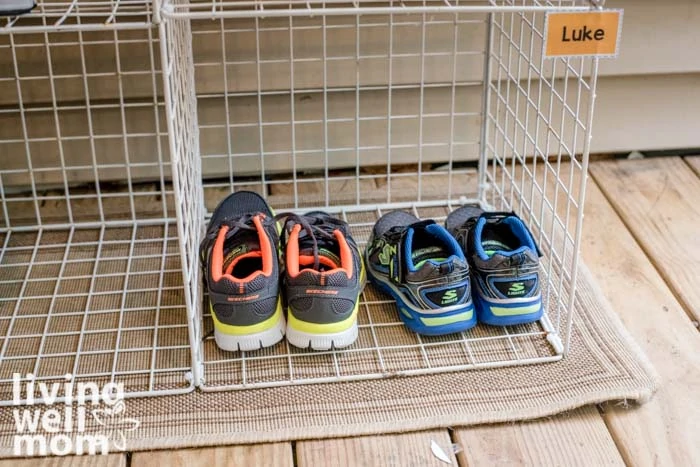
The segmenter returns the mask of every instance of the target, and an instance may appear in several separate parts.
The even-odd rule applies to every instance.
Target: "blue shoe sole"
[[[370,281],[378,287],[383,292],[389,295],[395,300],[399,312],[399,316],[408,329],[420,335],[433,336],[437,336],[461,332],[473,328],[477,323],[476,315],[474,306],[471,302],[463,307],[445,313],[437,314],[421,314],[414,311],[407,305],[405,300],[390,287],[374,275],[371,267],[367,267],[368,274]]]
[[[541,296],[528,302],[521,302],[509,304],[497,303],[490,302],[482,297],[477,291],[473,295],[478,321],[482,323],[494,326],[508,326],[531,323],[540,319],[543,314]]]

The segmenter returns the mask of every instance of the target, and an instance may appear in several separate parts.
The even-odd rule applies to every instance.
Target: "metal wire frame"
[[[197,260],[185,252],[194,249],[191,231],[200,229],[198,221],[185,225],[180,211],[202,199],[193,191],[199,172],[182,155],[184,146],[194,148],[197,142],[170,140],[168,136],[188,127],[179,119],[183,114],[166,100],[184,93],[172,84],[172,66],[164,82],[160,64],[178,55],[164,41],[166,31],[153,28],[151,2],[117,1],[106,2],[43,2],[27,16],[7,20],[0,28],[0,101],[0,156],[0,363],[0,405],[12,404],[11,373],[33,374],[36,381],[65,383],[64,374],[72,374],[76,382],[124,382],[127,398],[194,391],[191,306],[189,291],[197,289],[191,272]],[[189,40],[185,29],[179,43]]]
[[[199,159],[199,138],[193,62],[190,23],[186,21],[174,21],[167,25],[163,23],[159,26],[161,41],[161,60],[163,65],[164,93],[166,104],[170,149],[173,171],[173,185],[179,188],[175,190],[176,214],[178,229],[189,337],[191,345],[193,382],[197,385],[201,378],[201,316],[197,307],[201,303],[200,264],[198,249],[203,229],[201,221],[204,217],[203,192],[201,182],[201,163]]]
[[[2,203],[0,228],[16,228],[22,225],[64,224],[69,225],[79,222],[110,221],[105,212],[108,205],[118,203],[126,204],[121,216],[135,220],[154,216],[165,218],[173,215],[172,193],[167,186],[170,169],[164,145],[167,134],[163,116],[165,112],[160,90],[162,77],[157,67],[158,57],[157,36],[152,28],[130,31],[104,30],[98,25],[89,30],[69,33],[15,33],[0,35],[0,87],[4,104],[0,109],[3,124],[0,130],[0,196]],[[142,213],[139,208],[140,201],[161,196],[160,212]],[[110,182],[124,182],[127,189],[120,191],[106,187]],[[128,61],[133,55],[140,59],[136,66]],[[94,209],[84,209],[87,202],[93,202]],[[157,183],[142,184],[143,178]]]
[[[251,18],[335,16],[406,14],[479,13],[545,12],[555,9],[574,11],[590,9],[591,6],[598,6],[598,2],[585,0],[524,0],[520,2],[504,0],[398,0],[390,2],[375,2],[359,0],[335,0],[298,2],[281,0],[251,0],[243,1],[231,0],[195,1],[187,3],[171,4],[166,1],[164,5],[163,16],[169,18],[193,19],[220,18]]]
[[[21,32],[25,33],[36,32],[75,31],[81,30],[86,31],[94,30],[96,26],[102,29],[142,29],[151,25],[157,18],[158,11],[150,0],[38,0],[37,5],[31,12],[19,16],[3,18],[0,22],[0,34],[14,32]]]
[[[5,225],[0,234],[5,247],[0,265],[8,271],[16,267],[6,259],[17,254],[29,254],[19,260],[21,279],[4,281],[0,286],[21,287],[18,291],[10,293],[17,301],[7,321],[10,334],[17,324],[23,322],[20,312],[27,291],[39,286],[42,282],[31,277],[33,270],[44,267],[57,268],[58,280],[47,285],[52,291],[39,293],[37,300],[48,300],[49,309],[44,313],[40,313],[39,330],[17,336],[39,349],[7,362],[30,360],[30,370],[39,368],[38,355],[51,355],[43,351],[54,336],[49,332],[57,303],[61,298],[61,285],[66,269],[72,267],[70,255],[81,248],[128,248],[119,260],[125,261],[127,270],[140,259],[136,251],[139,246],[136,230],[132,230],[128,239],[123,245],[113,245],[101,235],[97,243],[75,241],[74,222],[80,222],[75,228],[91,228],[104,233],[111,228],[127,225],[135,229],[155,223],[167,226],[174,221],[178,226],[177,243],[183,279],[181,303],[187,313],[187,321],[177,327],[184,330],[185,323],[192,348],[191,363],[192,374],[184,373],[189,385],[177,390],[190,391],[194,385],[204,385],[204,390],[322,382],[450,371],[486,366],[499,366],[558,360],[565,350],[558,338],[563,335],[567,347],[573,309],[577,254],[585,189],[585,172],[597,65],[594,60],[590,79],[585,77],[584,64],[558,59],[549,76],[543,59],[537,67],[536,42],[541,40],[541,30],[535,21],[544,10],[574,8],[574,2],[508,4],[504,6],[493,2],[479,6],[476,2],[444,2],[439,5],[422,2],[390,2],[387,18],[378,20],[366,14],[383,12],[357,2],[352,5],[351,26],[356,38],[354,53],[344,54],[334,53],[327,40],[329,31],[347,29],[347,25],[334,22],[330,17],[349,13],[337,7],[340,2],[306,3],[314,8],[300,9],[288,14],[277,13],[269,14],[270,10],[242,13],[224,8],[232,5],[221,3],[220,11],[207,12],[207,17],[219,18],[223,59],[213,63],[223,69],[223,90],[201,94],[199,113],[196,108],[194,71],[197,65],[197,56],[193,53],[190,38],[196,36],[197,31],[191,31],[190,20],[201,16],[195,12],[194,16],[177,4],[167,2],[164,6],[164,22],[159,25],[160,59],[163,66],[164,105],[155,98],[153,106],[157,114],[160,106],[165,105],[168,145],[172,159],[171,164],[172,190],[166,189],[164,170],[168,163],[159,150],[157,155],[161,184],[149,194],[163,195],[162,216],[140,215],[136,185],[129,174],[138,166],[131,162],[129,152],[124,153],[124,162],[116,165],[127,172],[128,221],[114,219],[106,215],[103,203],[108,197],[96,183],[96,193],[75,196],[68,181],[71,167],[61,152],[58,164],[49,165],[48,171],[58,175],[61,183],[57,194],[43,195],[32,166],[30,129],[26,115],[31,106],[22,104],[22,83],[15,55],[13,81],[17,88],[22,134],[17,140],[25,143],[27,167],[0,171],[3,177],[25,174],[30,179],[31,194],[18,196],[0,184]],[[277,354],[239,355],[220,355],[208,338],[200,345],[203,336],[199,304],[200,289],[196,250],[204,216],[201,168],[199,162],[199,128],[206,129],[207,123],[197,124],[203,99],[221,100],[223,96],[225,111],[224,124],[218,126],[228,131],[237,125],[230,112],[236,110],[236,99],[252,98],[256,104],[254,126],[260,146],[258,151],[236,153],[239,140],[226,136],[227,151],[224,158],[228,164],[224,182],[205,182],[209,191],[222,187],[237,189],[248,187],[260,190],[275,206],[299,209],[325,206],[347,218],[370,213],[372,218],[386,209],[401,208],[438,218],[462,201],[478,200],[485,205],[516,209],[530,221],[547,255],[545,262],[546,297],[549,314],[535,329],[505,329],[498,335],[484,337],[463,335],[441,342],[434,342],[411,336],[416,340],[406,345],[389,342],[380,342],[378,336],[384,328],[404,329],[389,322],[392,315],[383,314],[388,326],[377,325],[369,308],[389,305],[388,301],[374,297],[372,289],[365,291],[364,306],[368,322],[362,328],[372,336],[373,344],[358,344],[380,363],[377,371],[355,365],[355,371],[343,372],[343,355],[363,353],[351,350],[344,354],[334,352],[315,355],[298,355],[288,348]],[[263,68],[268,64],[274,64],[276,59],[266,59],[260,45],[261,35],[281,28],[267,26],[274,16],[288,16],[289,58],[282,63],[290,69],[289,89],[267,90],[263,84]],[[267,98],[280,96],[289,102],[290,117],[282,123],[291,124],[291,150],[279,152],[284,156],[291,154],[291,176],[275,173],[276,163],[267,159],[275,153],[265,149],[266,128],[279,125],[280,121],[268,121],[263,107]],[[329,64],[334,61],[373,59],[388,59],[388,85],[363,83],[359,71],[351,86],[333,86]],[[430,26],[442,28],[451,22],[438,13],[446,13],[456,25],[488,24],[484,50],[460,50],[460,34],[458,28],[454,30],[450,47],[436,52],[432,50],[428,36]],[[143,366],[150,379],[146,390],[135,390],[128,395],[148,395],[169,393],[173,388],[159,391],[152,381],[157,373],[153,366],[159,346],[135,345],[136,352],[125,352],[117,347],[104,353],[109,360],[97,365],[107,370],[87,372],[89,377],[117,378],[130,376],[119,365],[117,355],[151,350],[151,367]],[[456,166],[464,146],[458,138],[460,117],[476,117],[486,119],[481,125],[480,139],[471,137],[466,143],[479,143],[481,150],[481,161],[478,172]],[[406,145],[417,151],[418,169],[400,173],[394,164],[401,160],[396,154],[407,147],[393,142],[392,129],[399,126],[402,119],[414,119],[417,123],[417,141]],[[302,163],[307,150],[296,145],[304,143],[293,128],[306,124],[321,125],[322,143],[313,153],[320,153],[321,171],[302,173],[310,168]],[[435,143],[449,150],[444,167],[424,167],[424,163],[435,161],[426,155],[431,146],[428,123],[430,118],[442,118],[448,121],[448,143]],[[229,60],[225,58],[225,36],[230,30],[253,33],[256,45],[253,59]],[[366,54],[362,49],[361,40],[366,30],[389,25],[389,45],[386,54]],[[321,31],[321,48],[315,57],[295,57],[295,31]],[[116,334],[118,343],[129,331],[124,321],[130,310],[125,305],[130,281],[125,281],[117,292],[123,302],[98,315],[118,314],[118,322],[106,330]],[[54,114],[56,132],[52,139],[61,145],[66,139],[60,132],[59,116],[64,109],[59,108],[48,39],[44,39],[49,65],[48,79],[52,103],[43,109]],[[242,91],[228,89],[230,65],[251,65],[254,69],[254,84],[252,90]],[[448,83],[432,83],[426,78],[427,65],[431,57],[450,57],[452,70]],[[395,29],[402,26],[418,28],[420,40],[417,48],[408,53],[395,50]],[[403,58],[418,60],[419,76],[414,84],[395,84],[397,75],[392,65]],[[304,62],[321,62],[321,83],[315,87],[304,87],[295,82],[295,70],[302,69]],[[472,56],[484,61],[479,79],[462,81],[458,78],[457,59],[461,56]],[[102,281],[115,279],[114,273],[99,273],[97,260],[92,273],[79,275],[77,280],[89,283],[87,292],[78,292],[77,297],[101,297],[101,293],[93,289]],[[375,174],[364,172],[362,153],[366,150],[387,150],[383,173]],[[362,115],[363,97],[372,92],[384,93],[384,113],[365,119]],[[385,144],[361,145],[360,141],[366,130],[361,126],[362,121],[371,126],[385,120]],[[332,143],[333,125],[353,122],[354,144],[342,146]],[[82,197],[98,201],[97,216],[86,219],[76,216],[71,204]],[[117,168],[110,165],[101,165],[96,158],[95,142],[100,140],[90,128],[89,138],[91,161],[79,169],[93,172],[95,181],[99,180],[100,168]],[[322,104],[319,117],[303,120],[301,100],[310,93],[320,96]],[[41,195],[52,201],[65,201],[67,213],[58,220],[50,219],[41,207]],[[400,113],[393,110],[402,91],[417,93],[417,111]],[[351,116],[334,118],[332,100],[335,95],[352,96]],[[482,89],[476,102],[481,110],[459,110],[458,106],[463,100],[459,93],[464,89]],[[395,351],[404,352],[418,350],[419,359],[409,359],[410,368],[392,366],[387,355]],[[350,172],[335,173],[333,152],[341,153],[349,149],[354,155]],[[35,222],[15,227],[17,215],[8,206],[20,206],[25,202],[33,209]],[[432,112],[427,107],[432,89],[448,93],[447,110]],[[76,75],[82,79],[87,104],[80,108],[89,114],[98,107],[89,102],[90,87],[87,78],[89,74],[83,58],[81,72]],[[22,232],[38,235],[30,249],[13,246],[11,242]],[[434,361],[434,350],[455,345],[460,347],[459,359],[443,355]],[[549,102],[549,111],[541,111],[540,102],[534,107],[529,84],[536,81],[539,88],[538,101]],[[256,362],[273,365],[272,377],[256,378]],[[312,375],[303,377],[307,361],[321,370],[330,368],[328,375]],[[448,185],[433,189],[427,181],[445,174],[449,177]],[[229,25],[224,18],[253,18],[253,26]],[[244,163],[258,157],[258,176],[251,176]],[[66,238],[59,240],[44,236],[53,226],[58,227]],[[466,13],[479,14],[490,13],[489,22],[460,17]],[[564,119],[575,125],[570,142],[564,135]],[[120,93],[119,109],[123,125],[128,104]],[[21,31],[48,33],[53,26],[47,24]],[[321,18],[306,26],[299,17],[311,13]],[[321,196],[306,193],[305,186],[323,186]],[[372,221],[368,219],[351,221],[356,228],[366,229]],[[561,173],[561,161],[571,158],[570,174]],[[81,342],[93,334],[81,326],[78,336]],[[13,349],[11,336],[3,341],[3,353]],[[54,249],[58,250],[59,259],[40,257],[45,250],[54,255]],[[581,140],[583,157],[580,164],[574,158]],[[401,181],[417,181],[417,189],[407,189]],[[524,41],[523,28],[530,28],[530,42]],[[218,155],[202,151],[204,163],[210,155],[214,161]],[[58,352],[57,358],[79,355],[69,352]],[[101,29],[102,26],[82,25],[76,29],[80,34],[84,27]],[[151,74],[155,83],[156,68],[151,56]],[[482,347],[475,355],[475,348],[488,342],[497,347]],[[57,27],[68,32],[72,26],[61,23]],[[533,130],[529,115],[533,110],[536,116]],[[343,188],[350,184],[350,196],[343,196]],[[78,353],[90,358],[90,351],[83,352],[79,343]],[[108,23],[106,29],[118,34],[117,28]],[[121,138],[129,132],[123,130],[113,134]],[[11,42],[9,47],[15,54],[18,44]],[[85,40],[79,35],[82,57]],[[554,119],[561,107],[561,123]],[[521,29],[513,29],[514,22],[520,21]],[[540,136],[540,129],[549,131],[546,137]],[[521,83],[525,78],[527,69],[527,89]],[[59,377],[56,370],[46,378]],[[563,70],[556,71],[556,64],[563,64]],[[557,160],[553,163],[548,160],[553,153]],[[289,369],[288,373],[278,373],[280,368]],[[428,215],[427,208],[439,208]],[[78,312],[69,312],[67,316],[78,316]],[[161,265],[160,274],[169,269]],[[14,41],[16,36],[10,33],[9,40]],[[512,56],[517,57],[515,64],[510,61]],[[50,238],[47,244],[42,244],[45,238]],[[76,295],[67,294],[69,300]]]
[[[202,142],[201,152],[206,189],[257,189],[267,196],[291,189],[288,207],[369,203],[444,198],[457,187],[452,181],[469,171],[453,163],[478,159],[478,132],[460,133],[457,128],[471,121],[475,127],[481,117],[481,80],[483,65],[483,42],[476,46],[460,38],[470,28],[485,32],[485,17],[418,16],[352,18],[334,23],[319,18],[309,22],[293,18],[269,24],[257,19],[233,24],[224,20],[214,23],[194,22],[195,71],[206,90],[199,95]],[[263,50],[255,49],[237,53],[237,43],[271,41],[274,37],[285,42],[273,56],[265,56]],[[384,61],[386,83],[362,80],[363,69],[355,71],[355,63],[372,68],[377,61]],[[439,173],[422,170],[425,163],[447,164],[450,190],[429,184]],[[415,83],[395,83],[393,62],[415,65]],[[383,51],[368,50],[367,38],[383,28],[388,28],[388,45]],[[447,29],[445,50],[431,50],[427,36]],[[418,35],[415,44],[394,45],[394,31]],[[426,63],[437,61],[451,71],[437,78],[434,72],[428,79]],[[330,33],[353,40],[352,48],[328,45]],[[396,171],[395,164],[418,163],[417,173]],[[304,44],[315,42],[317,56],[296,47],[299,40]],[[412,180],[417,184],[417,193],[401,192],[402,187]],[[367,173],[362,166],[384,165],[383,173]],[[348,68],[350,79],[330,71],[339,67]],[[368,190],[369,186],[381,181],[386,182],[386,190]],[[413,130],[410,138],[393,136],[409,127]],[[302,194],[320,186],[320,196]],[[237,70],[250,78],[229,76]],[[267,77],[289,76],[272,83]],[[444,129],[438,136],[434,130],[437,126]],[[241,117],[240,108],[251,110]],[[220,50],[210,50],[218,41]],[[335,168],[347,169],[341,174]],[[199,49],[197,43],[208,45]]]
[[[486,169],[480,173],[483,195],[499,210],[514,210],[527,220],[542,248],[547,251],[544,269],[561,271],[555,282],[550,274],[545,284],[545,298],[556,297],[554,320],[554,328],[563,338],[564,354],[568,353],[570,346],[588,163],[597,77],[598,58],[584,58],[547,60],[537,48],[544,38],[543,18],[520,13],[509,17],[496,14],[492,27],[491,65],[485,107],[486,120],[480,165]],[[563,162],[568,163],[569,171],[563,172]]]
[[[526,2],[492,10],[465,1],[431,6],[424,2],[389,2],[390,14],[384,16],[360,3],[353,3],[353,16],[334,18],[340,3],[302,3],[298,12],[281,19],[267,9],[244,12],[224,3],[205,14],[182,8],[166,9],[165,18],[192,18],[195,74],[210,87],[199,88],[201,145],[206,205],[213,209],[219,193],[241,189],[256,189],[277,209],[307,210],[320,207],[348,218],[357,215],[364,221],[350,221],[361,244],[378,214],[390,209],[408,209],[426,216],[426,210],[437,209],[431,217],[444,218],[448,210],[468,201],[478,201],[485,207],[516,210],[532,225],[545,253],[542,275],[547,313],[536,329],[506,329],[495,335],[464,334],[433,342],[413,335],[410,344],[376,340],[378,329],[403,329],[392,306],[368,287],[360,307],[366,311],[359,329],[373,338],[345,350],[311,354],[281,345],[254,353],[229,353],[218,350],[208,333],[210,320],[204,312],[202,389],[206,391],[353,380],[553,361],[562,357],[568,349],[575,295],[576,266],[588,152],[583,136],[589,138],[596,73],[595,61],[542,58],[543,11]],[[383,60],[386,66],[385,82],[363,81],[365,60]],[[376,29],[386,29],[387,46],[371,52],[362,41]],[[420,359],[405,358],[408,368],[387,366],[384,353],[414,351]],[[416,123],[412,142],[397,144],[394,129],[407,119]],[[413,60],[417,74],[404,84],[393,66],[402,59]],[[448,72],[435,82],[428,76],[429,60],[447,58]],[[431,351],[461,345],[459,357],[432,363]],[[487,341],[494,344],[479,362],[465,349]],[[401,170],[400,150],[414,150],[416,168]],[[431,142],[430,118],[444,119],[441,140]],[[287,126],[287,146],[268,141],[268,134]],[[477,75],[465,80],[458,62],[466,56]],[[466,138],[464,117],[478,119],[480,130]],[[477,147],[478,171],[459,163],[473,159],[464,148]],[[407,102],[404,92],[417,96],[411,111],[396,109],[396,102]],[[465,42],[462,30],[482,30],[481,42]],[[401,27],[411,28],[416,42],[407,48],[399,42],[410,34],[398,34]],[[537,354],[519,355],[521,339],[538,349]],[[346,144],[333,139],[341,125],[352,138]],[[436,100],[433,90],[447,96],[444,108],[431,110]],[[384,323],[377,326],[368,309],[381,307]],[[384,140],[372,143],[363,141],[374,127]],[[441,29],[448,38],[437,45],[430,28]],[[442,159],[428,156],[433,147],[448,148]],[[330,33],[349,38],[350,45],[330,42]],[[330,74],[350,62],[345,80]],[[366,355],[365,367],[359,368],[349,355]],[[272,55],[260,45],[274,42],[278,47]],[[319,102],[313,112],[304,109],[305,100]],[[298,131],[316,125],[317,137]],[[568,175],[561,170],[563,160],[572,160]],[[384,166],[379,172],[365,169],[378,161]],[[252,50],[241,50],[236,44],[254,43]],[[219,150],[206,145],[215,140],[222,142]],[[288,80],[270,81],[269,76],[284,76]],[[476,97],[459,94],[477,89]],[[209,44],[208,50],[198,49],[198,42]],[[374,104],[378,110],[367,114],[365,109]],[[217,20],[205,23],[195,20],[205,17]],[[363,154],[382,151],[368,160]],[[562,9],[563,2],[545,9]],[[250,110],[242,119],[239,109]],[[248,150],[247,142],[258,142]]]

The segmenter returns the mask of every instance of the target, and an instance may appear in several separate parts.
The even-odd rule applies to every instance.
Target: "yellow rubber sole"
[[[247,326],[239,326],[226,324],[221,322],[217,319],[210,301],[210,310],[215,330],[223,334],[238,336],[241,336],[260,333],[266,331],[275,327],[283,317],[283,312],[282,301],[279,296],[278,299],[275,312],[271,317],[262,322]]]

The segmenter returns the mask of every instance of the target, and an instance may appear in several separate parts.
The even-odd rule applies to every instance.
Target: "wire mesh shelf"
[[[562,359],[563,350],[560,339],[547,315],[558,315],[557,308],[565,306],[557,299],[556,289],[548,285],[544,305],[549,311],[541,321],[525,325],[502,327],[480,325],[466,332],[436,337],[418,335],[408,330],[399,317],[395,302],[369,283],[362,293],[358,316],[359,338],[354,344],[342,350],[318,351],[296,348],[283,341],[272,347],[252,352],[228,352],[220,350],[214,341],[211,316],[204,312],[204,390],[245,389],[280,386],[294,384],[312,384],[431,374],[442,372],[552,362]],[[353,237],[361,248],[365,247],[375,221],[390,208],[401,208],[421,218],[430,218],[442,223],[449,212],[463,203],[477,200],[462,199],[449,202],[400,203],[387,207],[365,205],[329,210],[349,224]],[[545,283],[556,282],[555,278],[542,277]]]
[[[189,285],[183,264],[182,244],[188,232],[178,219],[177,208],[184,202],[180,180],[188,175],[170,157],[168,112],[161,65],[163,43],[152,23],[151,2],[78,0],[71,2],[43,1],[29,14],[0,21],[0,246],[0,406],[13,403],[12,373],[32,374],[37,381],[64,383],[68,373],[78,382],[123,383],[126,397],[189,392],[194,389],[189,312]]]
[[[151,222],[95,227],[76,226],[67,229],[45,228],[0,233],[0,392],[0,405],[13,404],[12,375],[18,372],[23,378],[31,373],[36,381],[65,383],[65,374],[71,374],[76,382],[122,383],[129,397],[161,392],[178,393],[192,391],[190,343],[183,294],[182,274],[176,225],[171,222]]]

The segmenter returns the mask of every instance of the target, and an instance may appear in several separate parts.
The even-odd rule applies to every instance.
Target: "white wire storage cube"
[[[201,304],[195,303],[198,322],[195,376],[203,390],[236,389],[391,377],[555,361],[566,355],[570,342],[579,243],[597,69],[597,58],[551,59],[542,57],[545,12],[598,8],[590,2],[529,0],[515,1],[355,1],[295,2],[258,0],[254,1],[165,1],[161,15],[165,29],[190,28],[192,37],[170,45],[187,54],[165,67],[193,66],[194,77],[180,70],[180,76],[195,82],[179,107],[197,99],[197,125],[188,120],[185,131],[198,131],[198,148],[204,200],[209,213],[228,192],[245,189],[260,192],[277,211],[323,209],[349,221],[354,238],[364,247],[377,217],[392,209],[405,209],[420,217],[443,221],[451,210],[465,203],[480,203],[484,208],[516,211],[527,221],[543,250],[542,273],[546,317],[534,324],[499,328],[480,325],[468,332],[440,337],[422,337],[408,331],[401,323],[392,300],[368,285],[361,298],[358,341],[347,349],[322,352],[297,349],[283,342],[274,347],[253,352],[225,352],[215,347],[211,318]],[[206,219],[193,211],[187,220],[204,225]]]
[[[72,374],[75,382],[123,383],[127,396],[182,393],[193,390],[190,332],[194,326],[187,319],[197,264],[187,253],[197,241],[199,224],[183,223],[178,208],[201,200],[197,171],[180,162],[182,147],[193,145],[177,137],[186,126],[181,110],[164,100],[173,94],[182,103],[180,80],[162,81],[161,58],[173,52],[161,42],[153,22],[156,11],[148,1],[43,0],[31,13],[15,18],[0,18],[0,273],[0,405],[12,404],[12,374],[33,375],[36,381],[65,383],[65,374]]]
[[[379,378],[557,361],[569,350],[598,59],[542,57],[545,13],[594,8],[588,1],[316,1],[45,0],[30,15],[0,20],[0,405],[12,404],[12,373],[33,374],[36,380],[61,383],[69,372],[77,381],[122,382],[129,397],[191,392],[196,386],[208,391]],[[260,192],[278,212],[324,209],[348,221],[357,242],[364,247],[377,217],[395,208],[442,222],[451,210],[470,202],[495,210],[514,210],[529,224],[543,252],[542,277],[546,317],[534,324],[499,328],[480,325],[465,333],[425,338],[405,330],[392,301],[368,284],[361,298],[358,341],[347,349],[318,352],[280,345],[254,352],[223,352],[214,345],[211,318],[205,308],[197,251],[209,212],[229,192],[246,189]]]

